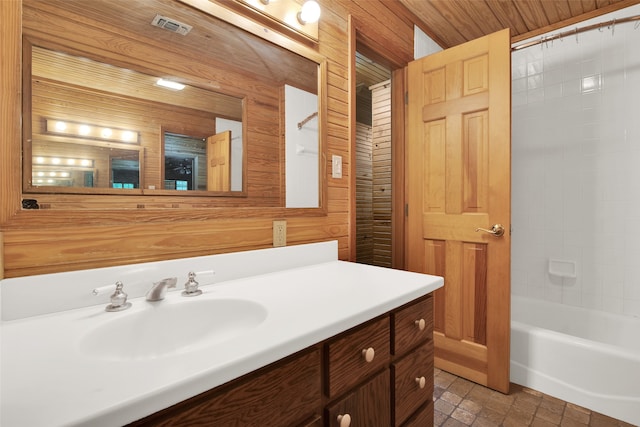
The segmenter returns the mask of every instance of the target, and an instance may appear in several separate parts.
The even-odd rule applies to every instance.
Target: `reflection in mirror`
[[[164,189],[226,192],[242,190],[242,100],[235,97],[194,87],[159,84],[156,77],[77,56],[32,45],[32,85],[32,126],[31,151],[33,162],[29,165],[32,178],[28,187],[41,191],[62,191],[84,187],[94,189],[141,189],[142,177],[148,177],[151,188],[155,188],[152,165],[146,170],[141,170],[139,157],[146,147],[153,153],[158,138],[164,139],[165,163]],[[231,166],[236,180],[233,185],[211,187],[207,185],[208,176],[213,175],[212,162],[207,160],[206,138],[182,136],[165,132],[162,136],[148,124],[169,122],[168,116],[178,116],[196,122],[191,127],[201,134],[215,134],[218,129],[235,131],[236,149],[227,156],[227,171],[231,177]],[[173,176],[180,164],[173,164],[180,156],[191,160],[198,172],[191,180],[178,179]],[[40,164],[37,159],[54,159],[63,157],[65,161],[59,164]],[[217,158],[214,167],[221,161]]]
[[[193,136],[175,134],[168,132],[163,132],[164,144],[164,188],[176,190],[206,190],[206,142],[204,138],[200,138]]]
[[[153,200],[154,206],[180,208],[195,204],[201,207],[321,207],[321,172],[325,155],[318,129],[326,109],[326,93],[319,89],[326,84],[326,61],[317,51],[270,32],[262,39],[265,28],[229,7],[226,1],[145,0],[145,8],[131,8],[131,0],[22,0],[23,58],[24,77],[23,192],[27,198],[37,198],[51,209],[72,206],[82,209],[102,208],[124,209],[147,204],[142,196],[173,196],[173,199]],[[304,120],[285,110],[285,85],[314,96],[308,101],[309,113],[319,113],[297,134],[305,134],[303,142],[290,143],[284,124]],[[74,179],[36,182],[37,175],[55,171],[33,162],[34,157],[54,157],[93,161],[74,170]],[[287,204],[288,188],[303,187],[311,202]],[[57,197],[56,193],[140,195],[126,198]],[[297,157],[304,159],[314,166],[298,168],[302,176],[286,165]],[[47,120],[69,123],[65,133],[47,127]],[[287,154],[288,147],[304,146],[304,156]],[[196,201],[187,199],[186,195],[204,197]],[[101,134],[103,128],[111,128],[111,135]],[[213,138],[223,138],[221,143],[213,143]],[[311,170],[316,174],[307,180]]]
[[[299,207],[319,207],[319,196],[318,192],[309,191],[309,188],[318,188],[319,167],[318,158],[318,104],[317,95],[286,85],[285,90],[286,179],[286,207],[292,208]]]
[[[69,136],[67,140],[63,137],[48,139],[34,139],[32,146],[32,160],[31,181],[34,188],[58,187],[75,188],[122,188],[131,189],[140,188],[140,147],[117,147],[122,144],[109,143],[79,144]],[[60,127],[66,122],[60,121],[55,121]]]

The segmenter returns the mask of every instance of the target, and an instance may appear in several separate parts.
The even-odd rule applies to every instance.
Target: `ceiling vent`
[[[191,30],[192,26],[183,23],[173,19],[157,14],[152,21],[151,24],[169,31],[183,35],[187,35]]]

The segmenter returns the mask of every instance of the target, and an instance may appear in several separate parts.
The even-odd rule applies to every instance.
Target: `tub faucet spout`
[[[153,284],[153,285],[146,295],[146,301],[159,301],[164,299],[166,292],[167,288],[176,288],[177,278],[173,277],[174,278],[167,278]]]

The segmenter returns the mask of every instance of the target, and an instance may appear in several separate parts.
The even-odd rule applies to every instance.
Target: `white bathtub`
[[[520,297],[512,296],[511,372],[511,381],[561,399],[636,425],[640,425],[640,319]]]

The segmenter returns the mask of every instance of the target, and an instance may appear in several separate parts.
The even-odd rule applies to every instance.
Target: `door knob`
[[[502,224],[494,224],[491,229],[477,228],[476,228],[475,232],[482,231],[491,234],[497,237],[500,237],[504,235],[505,230]]]

